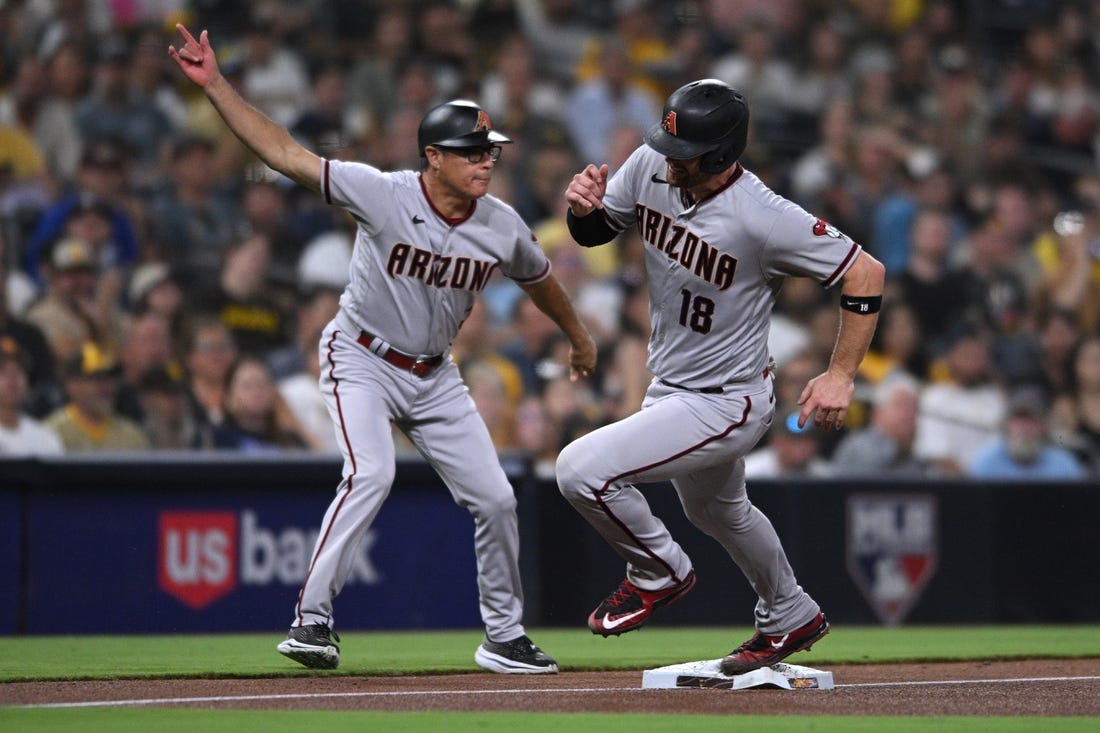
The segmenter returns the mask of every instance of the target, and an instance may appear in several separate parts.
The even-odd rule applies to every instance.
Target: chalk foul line
[[[374,691],[317,693],[296,693],[149,698],[120,700],[83,701],[21,705],[20,708],[49,709],[107,707],[120,707],[225,703],[248,701],[305,700],[350,698],[483,695],[579,693],[646,692],[642,687],[611,687],[604,688],[487,689],[467,690]],[[948,685],[969,685],[1023,683],[1043,683],[1081,681],[1100,681],[1100,676],[1065,676],[1061,677],[1031,677],[988,679],[907,681],[836,684],[834,688],[870,688]],[[696,688],[683,688],[696,693]],[[663,689],[654,691],[667,692]]]

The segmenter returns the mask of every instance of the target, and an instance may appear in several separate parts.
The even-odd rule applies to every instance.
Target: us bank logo
[[[277,584],[297,589],[305,579],[319,529],[290,526],[278,529],[262,526],[255,511],[246,509],[239,511],[161,511],[158,520],[158,584],[162,590],[193,610],[201,611],[223,597],[246,587],[269,587]],[[347,583],[373,585],[381,582],[381,576],[369,555],[377,536],[369,529],[356,550]]]
[[[847,501],[847,565],[849,573],[880,620],[887,625],[900,625],[935,572],[938,554],[938,507],[934,495],[853,495]]]

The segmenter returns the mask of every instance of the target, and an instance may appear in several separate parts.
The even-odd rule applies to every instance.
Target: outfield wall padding
[[[265,631],[287,627],[323,514],[340,480],[340,462],[331,458],[243,458],[238,455],[168,455],[0,462],[0,598],[0,634]],[[1100,487],[1090,483],[758,481],[750,483],[750,498],[774,523],[800,581],[838,624],[1100,622],[1100,557],[1091,528],[1100,512]],[[426,464],[413,457],[400,459],[392,493],[358,550],[350,579],[335,603],[336,624],[343,629],[478,628],[479,622],[472,521]],[[533,477],[523,456],[504,456],[504,465],[518,496],[528,626],[583,627],[590,609],[622,580],[624,564],[562,498],[553,482]],[[755,596],[722,547],[687,523],[670,484],[639,487],[695,563],[699,581],[692,593],[654,619],[663,625],[751,625]]]

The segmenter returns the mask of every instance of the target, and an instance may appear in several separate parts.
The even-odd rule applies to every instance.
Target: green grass
[[[50,711],[0,709],[0,729],[22,733],[54,733],[73,730],[82,733],[122,733],[155,731],[159,733],[188,733],[220,731],[248,733],[372,731],[401,732],[477,731],[481,733],[557,733],[616,732],[643,733],[713,733],[724,730],[765,731],[772,733],[962,733],[1091,733],[1096,730],[1096,719],[1075,718],[1010,718],[980,719],[964,717],[899,718],[828,716],[801,717],[680,715],[676,716],[604,714],[535,714],[430,712],[422,713],[360,713],[313,711],[281,711],[267,712],[194,710],[190,709]]]
[[[310,672],[275,653],[274,646],[282,639],[279,634],[0,637],[0,682],[22,680],[63,680],[158,677],[267,677],[313,675],[380,675],[448,673],[478,671],[471,657],[482,636],[476,631],[429,631],[401,633],[343,632],[341,669],[330,672]],[[808,665],[950,660],[1100,657],[1100,625],[1059,626],[1011,626],[933,627],[837,627],[811,652],[795,660]],[[603,639],[580,629],[533,629],[530,636],[557,659],[564,670],[643,669],[682,661],[719,658],[751,634],[748,628],[648,628],[626,636]]]
[[[0,730],[24,733],[67,731],[114,733],[121,731],[266,733],[274,731],[464,731],[537,733],[541,731],[658,733],[666,731],[767,730],[771,733],[840,733],[961,731],[966,733],[1081,732],[1098,730],[1097,718],[984,718],[962,717],[885,718],[881,717],[642,715],[422,712],[418,713],[210,710],[174,708],[0,709]],[[471,657],[481,637],[476,631],[433,631],[413,633],[343,632],[341,669],[330,672],[308,671],[279,656],[274,649],[280,634],[0,637],[0,681],[208,677],[266,677],[419,674],[478,671]],[[1023,625],[956,627],[838,627],[812,651],[791,661],[816,666],[861,663],[1039,658],[1100,658],[1100,625],[1052,626]],[[582,629],[532,629],[531,636],[558,659],[564,671],[649,668],[682,661],[718,658],[749,635],[749,628],[652,628],[619,638],[602,639]]]

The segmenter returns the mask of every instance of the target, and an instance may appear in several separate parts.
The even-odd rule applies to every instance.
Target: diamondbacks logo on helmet
[[[675,136],[677,135],[676,126],[676,121],[677,113],[674,111],[669,111],[662,122],[663,129],[671,135]]]
[[[475,132],[480,131],[492,130],[492,125],[489,117],[484,110],[479,110],[473,131]]]

